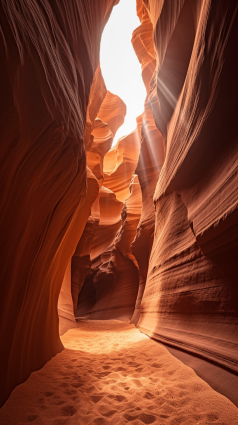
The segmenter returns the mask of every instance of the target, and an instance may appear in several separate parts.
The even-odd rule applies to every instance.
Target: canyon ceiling
[[[108,92],[101,73],[99,60],[101,35],[112,9],[120,0],[32,0],[30,9],[25,0],[2,0],[0,6],[0,139],[1,208],[0,229],[1,284],[0,289],[1,405],[5,402],[12,389],[64,348],[58,336],[76,325],[75,318],[131,320],[143,333],[161,342],[210,361],[234,374],[238,374],[238,140],[237,113],[238,87],[238,5],[236,0],[137,0],[137,13],[141,23],[132,36],[132,43],[142,69],[142,76],[147,92],[144,113],[138,117],[135,131],[121,139],[111,148],[115,133],[122,124],[126,114],[126,105],[116,94]]]

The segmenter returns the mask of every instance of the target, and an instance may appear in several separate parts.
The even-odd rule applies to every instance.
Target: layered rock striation
[[[91,255],[92,261],[90,270],[79,297],[78,308],[76,314],[80,317],[86,317],[92,319],[111,319],[130,320],[133,314],[138,290],[139,279],[137,262],[131,250],[131,243],[135,236],[137,226],[140,218],[142,205],[141,190],[137,175],[134,175],[130,186],[130,195],[120,207],[121,216],[120,225],[116,236],[107,249],[102,250],[101,254],[93,257],[93,249]],[[109,233],[110,229],[106,228],[106,232]],[[111,205],[109,210],[111,213]]]
[[[90,142],[87,149],[87,164],[92,171],[99,184],[99,191],[98,196],[92,206],[90,215],[82,236],[78,243],[76,250],[72,259],[72,291],[74,307],[74,311],[77,316],[81,313],[77,312],[78,296],[82,288],[85,279],[90,272],[91,262],[105,251],[113,242],[117,233],[121,226],[121,212],[123,203],[117,199],[115,193],[111,190],[104,186],[104,159],[110,149],[115,133],[124,120],[126,112],[126,107],[124,103],[118,96],[106,91],[101,105],[91,126]],[[97,91],[93,84],[90,97],[96,98],[90,103],[99,105],[97,97]],[[92,301],[88,299],[85,304],[90,306]],[[97,79],[94,84],[101,86]],[[108,123],[113,127],[113,133],[112,131]]]
[[[150,255],[154,237],[155,217],[153,197],[159,174],[163,164],[164,158],[164,141],[162,136],[155,124],[152,112],[149,105],[149,100],[153,91],[151,85],[151,81],[155,74],[155,67],[156,63],[153,39],[153,27],[147,11],[141,2],[137,2],[137,11],[141,24],[134,32],[132,38],[132,42],[134,49],[141,64],[143,80],[147,91],[144,113],[141,118],[141,149],[136,171],[138,175],[142,192],[142,213],[135,238],[132,243],[132,251],[137,260],[139,269],[139,287],[135,309],[131,322],[136,324],[140,316],[140,306],[146,282]],[[156,97],[154,102],[158,102]]]
[[[148,273],[138,326],[144,332],[158,340],[209,360],[234,372],[238,372],[238,292],[236,282],[237,277],[238,227],[237,202],[238,198],[237,161],[238,153],[236,115],[236,105],[238,92],[237,75],[238,68],[234,60],[238,37],[238,9],[236,1],[182,1],[176,3],[150,0],[139,3],[147,12],[152,22],[156,53],[156,76],[152,79],[149,103],[157,126],[163,136],[165,145],[165,157],[154,195],[155,215],[155,234],[149,264]],[[156,97],[154,86],[156,80]]]
[[[133,33],[132,42],[142,68],[142,76],[147,92],[144,112],[137,120],[137,130],[122,138],[111,148],[113,139],[126,114],[126,107],[120,98],[107,90],[100,70],[99,55],[101,33],[113,7],[119,0],[87,1],[54,1],[33,2],[31,8],[22,0],[18,2],[3,0],[0,6],[0,103],[1,117],[0,136],[2,141],[0,149],[1,201],[0,235],[1,248],[0,331],[1,356],[0,369],[1,383],[0,404],[4,403],[13,388],[42,366],[54,355],[63,349],[59,336],[75,324],[75,318],[132,320],[142,332],[172,347],[210,361],[234,374],[238,372],[238,291],[237,286],[238,264],[238,159],[236,108],[238,94],[236,53],[238,36],[238,6],[236,0],[177,0],[137,0],[137,11],[141,24]]]
[[[0,405],[5,401],[13,387],[27,378],[32,371],[38,369],[63,347],[59,338],[58,325],[57,302],[64,275],[85,223],[80,218],[86,194],[86,159],[84,141],[86,114],[91,84],[98,65],[101,33],[116,0],[88,1],[86,6],[83,1],[55,1],[34,2],[31,7],[24,1],[2,1],[0,7],[0,73],[1,147],[0,160],[1,188],[2,192],[0,228],[1,240],[1,262],[0,329],[1,358],[0,367],[1,384]]]

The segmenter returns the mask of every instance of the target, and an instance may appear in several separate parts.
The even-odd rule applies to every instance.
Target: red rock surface
[[[113,191],[115,194],[118,200],[123,202],[127,199],[130,194],[129,188],[131,180],[136,168],[139,156],[141,139],[140,138],[140,124],[136,129],[136,130],[130,133],[130,134],[119,139],[116,145],[105,155],[103,168],[104,172],[104,186]]]
[[[1,348],[1,361],[0,365],[1,387],[0,404],[4,402],[14,386],[21,382],[63,348],[59,338],[58,327],[57,301],[66,268],[78,242],[78,235],[81,231],[81,223],[78,219],[86,192],[86,160],[83,140],[90,87],[98,64],[101,33],[116,0],[88,1],[86,8],[84,2],[52,1],[36,2],[30,9],[25,1],[14,2],[2,1],[0,8],[0,23],[1,27],[0,48],[1,94],[0,98],[1,120],[0,132],[1,136],[1,220],[0,224],[1,246],[0,340]]]
[[[160,132],[156,127],[148,101],[150,94],[150,81],[155,71],[155,56],[153,40],[153,28],[147,11],[138,1],[137,8],[138,15],[141,21],[141,25],[133,32],[132,43],[142,67],[142,75],[147,91],[147,97],[145,103],[145,110],[142,119],[141,144],[141,149],[138,164],[136,169],[139,179],[142,192],[142,212],[135,239],[132,244],[132,251],[137,260],[139,268],[139,287],[135,309],[131,322],[136,324],[140,316],[140,306],[146,282],[149,261],[154,235],[155,218],[153,197],[158,178],[164,159],[164,141]]]
[[[138,324],[140,329],[158,340],[208,359],[237,373],[238,369],[238,316],[237,303],[238,299],[237,280],[238,230],[237,201],[238,197],[237,160],[238,156],[236,106],[238,92],[237,77],[238,67],[234,60],[238,36],[237,1],[222,2],[178,1],[175,8],[171,1],[143,1],[151,19],[156,50],[156,79],[152,79],[152,87],[157,80],[156,92],[158,100],[150,103],[157,125],[164,137],[166,148],[164,164],[160,173],[154,196],[156,212],[155,235],[150,258],[148,276],[142,302],[140,319]],[[156,99],[154,90],[149,100]]]
[[[107,91],[107,93],[102,104],[97,116],[104,122],[106,122],[108,125],[113,134],[115,135],[119,127],[123,124],[126,113],[126,106],[125,104],[120,97],[114,94],[113,94],[109,91]]]
[[[58,304],[57,309],[58,307],[59,323],[59,334],[61,335],[65,333],[69,329],[77,326],[76,324],[73,306],[73,303],[71,291],[71,260],[67,267],[61,288],[58,300]]]
[[[141,121],[139,118],[136,130],[127,136],[120,139],[115,147],[105,154],[103,162],[103,175],[98,163],[100,157],[94,155],[94,161],[90,160],[93,156],[87,155],[89,165],[103,186],[101,187],[98,206],[98,219],[97,224],[90,221],[85,229],[82,239],[79,243],[78,253],[73,258],[78,282],[78,287],[82,288],[78,302],[78,309],[74,303],[76,316],[80,317],[90,313],[90,317],[107,319],[112,318],[130,319],[132,315],[138,290],[138,266],[135,258],[131,250],[130,245],[136,234],[136,229],[141,213],[141,202],[140,187],[137,177],[133,175],[137,164],[140,150],[140,135]],[[125,113],[124,103],[119,98],[108,92],[97,115],[104,120],[103,126],[109,128],[108,123],[113,126],[114,132],[116,132],[115,124],[121,123],[121,110]],[[101,145],[100,140],[94,138],[95,148],[97,152]],[[102,132],[101,142],[105,144],[107,139],[106,134]],[[84,239],[88,249],[87,256],[83,247]],[[101,119],[97,119],[93,132],[95,132],[97,120],[102,123]],[[73,276],[72,284],[75,289],[75,281]],[[115,120],[118,112],[120,120]],[[81,248],[83,255],[79,254]]]
[[[65,332],[71,327],[74,327],[75,318],[71,314],[75,311],[79,289],[75,286],[73,286],[72,278],[74,275],[74,268],[71,269],[71,260],[67,267],[66,273],[64,277],[63,283],[60,291],[58,303],[59,329],[60,335]],[[83,236],[88,219],[89,215],[91,219],[92,210],[94,212],[93,206],[97,203],[99,192],[99,185],[97,180],[89,168],[87,168],[87,194],[82,208],[81,208],[77,218],[77,221],[79,225],[78,230],[76,235],[79,240],[83,239]]]
[[[97,255],[107,248],[113,240],[120,225],[120,212],[122,207],[121,203],[117,201],[113,193],[102,187],[104,179],[103,170],[103,161],[105,155],[111,147],[114,135],[111,130],[107,122],[103,122],[102,119],[107,120],[113,127],[113,131],[117,132],[117,126],[121,125],[124,120],[124,116],[126,112],[126,106],[119,97],[107,91],[105,85],[99,66],[98,67],[91,88],[89,102],[87,110],[87,119],[84,140],[87,152],[87,163],[99,185],[99,193],[91,208],[91,212],[72,259],[72,272],[71,276],[72,284],[72,295],[74,312],[76,313],[78,301],[78,297],[86,277],[90,270],[92,253],[99,251]],[[91,193],[91,189],[88,184],[88,193]],[[110,211],[107,207],[111,204]],[[106,221],[108,216],[110,222]]]
[[[122,219],[119,223],[119,230],[116,236],[110,229],[108,225],[109,220],[107,216],[106,226],[107,226],[103,233],[113,235],[113,239],[106,249],[101,250],[100,255],[95,255],[93,248],[91,252],[92,263],[90,273],[85,281],[83,288],[79,296],[78,308],[76,314],[78,317],[86,316],[92,319],[109,319],[116,318],[122,320],[130,320],[132,316],[138,291],[139,278],[138,273],[138,264],[130,248],[131,243],[135,236],[137,226],[140,218],[142,201],[141,196],[141,192],[138,177],[134,174],[130,188],[130,195],[125,202],[121,213]],[[107,211],[112,212],[111,203],[109,199],[107,206]]]
[[[16,2],[4,0],[0,6],[0,84],[1,136],[0,167],[2,193],[0,226],[1,244],[0,342],[1,348],[0,374],[1,378],[0,405],[4,403],[14,387],[63,349],[59,334],[76,325],[74,316],[95,319],[110,319],[131,320],[142,332],[170,346],[172,350],[194,355],[231,372],[226,385],[238,370],[238,291],[237,286],[238,264],[238,155],[237,132],[238,65],[236,61],[238,33],[238,6],[236,0],[137,0],[137,11],[141,24],[133,33],[132,42],[142,68],[142,76],[147,92],[144,114],[138,118],[136,130],[123,137],[110,149],[115,133],[124,120],[126,107],[119,97],[107,91],[100,69],[99,52],[102,30],[117,0],[87,1],[55,1],[35,2],[31,9],[23,0]],[[212,423],[220,417],[208,416]]]

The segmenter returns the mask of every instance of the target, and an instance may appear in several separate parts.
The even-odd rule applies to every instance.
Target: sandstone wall
[[[74,326],[73,312],[79,317],[132,319],[143,332],[160,341],[209,360],[234,372],[238,372],[238,261],[238,174],[237,109],[238,87],[237,78],[238,6],[236,0],[137,0],[137,11],[141,24],[134,32],[132,42],[142,68],[142,76],[147,92],[144,112],[135,131],[121,139],[114,148],[110,149],[114,135],[124,119],[126,107],[119,97],[107,91],[100,71],[99,52],[102,30],[117,0],[57,1],[33,2],[30,9],[24,1],[3,0],[0,6],[0,138],[1,211],[0,226],[0,280],[1,405],[6,399],[11,390],[63,348],[59,338],[59,311],[63,333],[65,318]]]
[[[1,185],[1,217],[0,221],[1,251],[0,335],[1,355],[0,369],[1,383],[0,405],[5,401],[13,387],[27,378],[32,371],[39,368],[63,347],[59,339],[57,305],[60,289],[67,266],[78,242],[83,223],[79,219],[86,194],[86,162],[84,139],[86,112],[91,84],[98,65],[101,33],[116,0],[84,1],[56,1],[32,2],[31,7],[23,0],[15,1],[2,0],[0,7],[0,100],[1,122],[0,130],[1,144],[0,163]]]
[[[238,290],[237,286],[238,264],[238,216],[237,212],[238,190],[238,151],[236,114],[238,89],[237,79],[238,63],[235,59],[238,37],[238,7],[236,1],[162,1],[138,1],[139,10],[145,8],[153,24],[153,35],[156,53],[156,79],[152,79],[149,103],[157,126],[163,136],[165,145],[165,157],[154,195],[155,213],[155,234],[149,264],[148,273],[138,326],[144,332],[158,340],[208,359],[233,371],[238,372]]]

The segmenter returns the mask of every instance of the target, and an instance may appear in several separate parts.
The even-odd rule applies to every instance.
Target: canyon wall
[[[0,34],[1,184],[1,211],[0,226],[1,244],[0,333],[1,355],[0,369],[1,383],[0,405],[4,402],[13,388],[63,348],[59,338],[59,318],[61,334],[75,324],[74,317],[131,320],[143,332],[159,341],[209,360],[233,372],[238,372],[238,236],[238,151],[236,115],[238,64],[235,60],[238,37],[238,6],[236,0],[137,0],[137,11],[141,24],[133,33],[132,42],[142,68],[142,76],[147,92],[144,112],[137,120],[137,128],[110,149],[115,133],[124,120],[127,108],[120,98],[107,90],[101,74],[99,59],[100,37],[112,8],[119,0],[62,1],[33,2],[30,10],[23,0],[17,2],[3,0],[0,6]]]
[[[144,5],[137,3],[137,11],[141,24],[133,33],[132,42],[135,52],[141,64],[143,81],[145,85],[147,93],[144,112],[142,116],[141,137],[141,149],[138,163],[135,171],[138,176],[142,193],[142,211],[136,234],[131,246],[132,251],[137,260],[139,271],[139,286],[134,313],[131,322],[136,324],[140,316],[140,306],[146,283],[150,255],[154,237],[155,216],[153,200],[153,197],[158,178],[164,159],[164,140],[154,121],[153,115],[148,103],[151,92],[151,82],[155,73],[156,59],[153,40],[153,27],[147,11]]]
[[[238,308],[237,270],[238,238],[237,203],[238,199],[236,105],[238,86],[236,79],[238,63],[234,63],[235,51],[238,38],[237,21],[237,5],[235,1],[169,1],[137,0],[137,11],[141,24],[133,33],[132,42],[142,68],[142,76],[147,92],[144,114],[139,119],[140,154],[134,153],[128,167],[120,152],[124,144],[129,149],[131,135],[121,139],[116,147],[105,154],[103,184],[115,194],[118,200],[125,202],[128,197],[129,182],[134,172],[138,177],[142,194],[142,211],[128,247],[133,263],[137,269],[137,275],[130,267],[131,281],[139,282],[135,308],[131,321],[150,336],[167,344],[209,360],[233,372],[238,372]],[[120,310],[125,304],[124,296],[134,302],[136,292],[123,295],[124,286],[120,284],[120,272],[126,265],[123,258],[123,268],[118,259],[118,241],[125,225],[122,212],[122,226],[113,243],[94,257],[79,298],[78,313],[93,318],[120,318]],[[123,277],[126,287],[134,286]],[[124,170],[131,170],[126,179]]]
[[[237,285],[238,267],[238,215],[237,211],[238,191],[238,148],[236,115],[238,92],[238,63],[235,59],[238,39],[238,6],[236,1],[204,1],[198,0],[172,1],[138,0],[138,14],[147,13],[153,26],[153,36],[156,55],[156,71],[151,81],[148,101],[157,127],[163,137],[165,149],[164,163],[160,172],[154,195],[155,217],[155,230],[145,289],[140,309],[139,329],[157,340],[207,359],[234,372],[238,373],[238,289]]]
[[[135,131],[119,140],[115,146],[106,153],[103,164],[103,184],[99,199],[99,221],[90,243],[87,270],[84,276],[85,281],[79,296],[76,317],[85,317],[93,319],[106,319],[115,318],[123,320],[127,320],[132,317],[138,290],[138,265],[130,247],[131,242],[134,238],[141,213],[141,190],[137,175],[134,174],[140,151],[140,131],[141,123],[138,119],[138,125]]]
[[[88,177],[88,196],[86,191],[87,183],[86,160],[84,141],[86,114],[90,90],[95,72],[98,66],[101,34],[113,7],[119,0],[82,1],[56,1],[32,2],[30,7],[22,0],[18,2],[3,0],[0,6],[0,99],[1,121],[0,131],[1,143],[0,165],[1,183],[1,209],[0,228],[1,242],[0,334],[1,356],[0,368],[1,384],[0,405],[4,402],[13,388],[28,377],[31,372],[38,369],[63,348],[59,338],[57,306],[59,293],[66,270],[90,214],[91,203],[96,201],[99,190],[99,183],[92,175]]]

